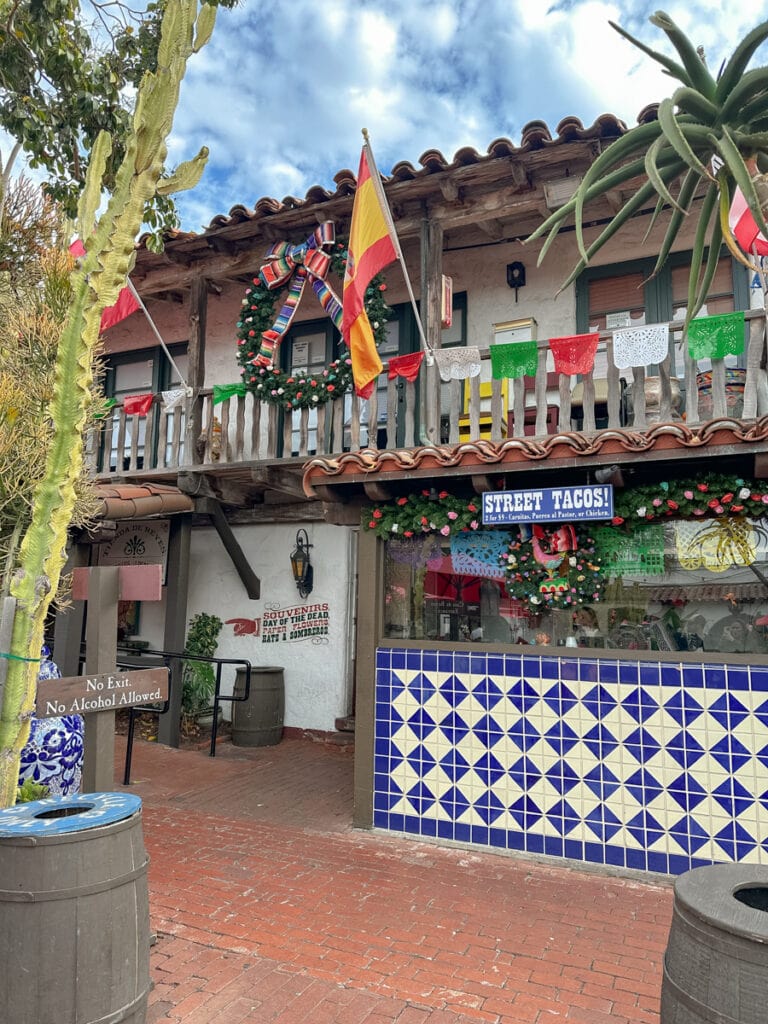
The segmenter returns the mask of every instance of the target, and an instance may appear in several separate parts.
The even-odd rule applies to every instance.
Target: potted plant
[[[213,666],[207,661],[188,660],[184,662],[182,676],[182,699],[181,704],[182,714],[187,724],[191,724],[207,714],[212,716],[212,704],[214,699],[216,678]],[[215,654],[222,625],[222,620],[216,616],[201,611],[190,619],[184,653],[199,658],[212,658]]]

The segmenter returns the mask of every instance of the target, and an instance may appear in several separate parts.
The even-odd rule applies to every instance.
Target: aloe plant
[[[649,232],[666,208],[671,212],[653,273],[662,268],[682,227],[689,215],[697,220],[689,283],[687,319],[694,317],[704,303],[714,275],[723,241],[738,261],[751,265],[736,243],[727,220],[736,187],[742,190],[758,228],[768,237],[768,103],[768,66],[746,70],[759,46],[768,38],[768,20],[760,24],[742,40],[715,78],[709,70],[702,55],[668,15],[659,10],[649,20],[669,37],[680,61],[653,50],[611,21],[614,29],[663,67],[665,73],[682,83],[673,94],[659,104],[657,120],[634,127],[607,148],[588,169],[571,200],[551,215],[526,241],[547,236],[538,259],[540,265],[561,227],[573,215],[580,258],[560,290],[572,283],[598,251],[640,210],[656,199]],[[587,244],[584,237],[584,206],[638,177],[642,180],[636,191],[594,240]]]
[[[197,184],[207,158],[205,149],[169,177],[163,177],[167,143],[188,58],[208,41],[214,27],[215,9],[196,0],[168,0],[164,14],[156,71],[145,75],[137,94],[135,110],[123,160],[104,214],[97,219],[105,170],[111,147],[110,135],[102,132],[94,145],[78,213],[78,230],[87,250],[73,276],[73,297],[58,349],[54,395],[50,408],[53,432],[44,475],[34,495],[32,519],[21,546],[19,567],[12,580],[11,591],[17,602],[9,658],[0,723],[0,807],[11,806],[15,800],[21,751],[28,737],[36,690],[38,656],[42,641],[45,616],[64,567],[67,533],[75,498],[74,483],[82,463],[82,434],[92,376],[91,363],[98,340],[102,309],[115,302],[135,259],[134,241],[140,229],[146,204],[157,194],[165,195]]]

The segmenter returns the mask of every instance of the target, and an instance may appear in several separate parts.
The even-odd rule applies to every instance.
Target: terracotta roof
[[[193,499],[173,486],[147,483],[143,485],[129,484],[110,485],[97,484],[95,488],[97,496],[102,500],[101,518],[117,521],[184,512],[191,512],[195,509]]]
[[[522,127],[520,145],[503,136],[491,141],[484,155],[471,147],[460,148],[450,160],[438,149],[428,149],[420,156],[417,167],[407,161],[399,161],[392,169],[389,176],[382,174],[384,184],[420,179],[469,165],[486,163],[496,159],[506,159],[538,150],[554,149],[578,141],[612,141],[627,133],[629,129],[626,123],[613,114],[606,113],[597,117],[593,124],[586,128],[577,116],[566,116],[558,124],[553,135],[545,121],[533,120]],[[327,203],[335,199],[352,195],[356,189],[356,176],[352,170],[342,168],[334,176],[335,190],[329,190],[319,185],[310,186],[304,198],[287,196],[281,200],[267,196],[257,199],[251,209],[242,204],[233,205],[228,214],[217,214],[204,230],[205,234],[248,221],[260,220],[288,210]],[[658,104],[649,104],[638,114],[638,124],[656,119]],[[177,231],[167,236],[166,242],[181,242],[199,237],[199,233]],[[139,247],[145,250],[148,234],[139,239]]]
[[[754,421],[742,421],[729,418],[716,419],[695,427],[676,422],[655,424],[642,431],[626,429],[603,429],[593,433],[565,432],[538,438],[517,437],[498,442],[481,440],[451,445],[430,445],[398,450],[365,449],[331,457],[316,456],[305,463],[303,478],[304,491],[310,497],[320,497],[324,485],[340,485],[434,474],[475,475],[530,469],[533,463],[538,463],[542,469],[552,469],[560,462],[572,467],[582,459],[591,463],[602,454],[621,462],[621,456],[629,456],[626,464],[632,464],[632,456],[674,451],[676,459],[686,452],[692,455],[711,446],[719,447],[728,446],[728,454],[762,450],[768,438],[768,415]]]

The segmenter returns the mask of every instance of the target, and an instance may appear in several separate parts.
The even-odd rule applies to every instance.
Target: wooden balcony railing
[[[352,395],[316,408],[286,414],[276,406],[256,401],[252,395],[234,396],[214,406],[212,389],[205,389],[185,407],[167,411],[156,402],[146,416],[126,415],[119,404],[88,445],[92,472],[99,476],[149,470],[160,473],[199,465],[237,463],[339,453],[367,447],[386,449],[406,448],[421,444],[453,444],[472,439],[502,440],[507,437],[537,436],[566,431],[592,432],[601,428],[644,430],[652,423],[684,418],[689,425],[727,416],[748,420],[768,414],[768,373],[765,368],[766,316],[763,310],[748,311],[749,339],[741,369],[732,369],[720,358],[705,366],[689,358],[686,345],[678,364],[685,370],[682,377],[670,374],[670,357],[658,366],[619,371],[612,361],[612,332],[602,332],[594,370],[579,380],[547,371],[548,342],[540,342],[536,378],[491,381],[489,373],[463,381],[440,382],[436,368],[422,364],[419,379],[414,384],[397,377],[381,386],[367,402]],[[682,338],[682,322],[669,325],[677,349]],[[480,354],[489,370],[490,354],[486,347]],[[203,424],[196,435],[185,426],[189,423]]]

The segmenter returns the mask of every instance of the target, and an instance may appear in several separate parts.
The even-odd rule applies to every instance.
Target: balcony
[[[714,455],[737,446],[745,454],[760,452],[768,439],[768,419],[763,430],[762,417],[768,417],[768,375],[765,368],[766,318],[763,309],[746,312],[749,339],[740,369],[731,368],[732,357],[697,362],[681,351],[682,323],[669,325],[682,373],[671,374],[669,356],[662,364],[619,371],[612,360],[612,332],[602,332],[594,370],[580,379],[550,372],[547,341],[540,342],[536,377],[491,381],[489,349],[481,350],[484,374],[465,381],[440,382],[436,368],[422,364],[418,381],[386,380],[386,364],[380,388],[367,402],[351,395],[313,410],[301,410],[288,415],[276,406],[255,400],[252,394],[231,397],[214,405],[213,389],[203,389],[183,407],[166,412],[156,400],[146,416],[128,415],[119,404],[88,444],[91,473],[100,481],[124,479],[180,483],[185,490],[206,493],[194,479],[205,475],[214,493],[227,503],[247,505],[271,488],[299,498],[303,468],[310,459],[333,475],[346,455],[347,472],[381,467],[395,452],[428,453],[435,474],[435,448],[446,458],[472,451],[487,462],[525,459],[542,467],[580,456],[614,461],[618,451],[625,461],[644,458],[649,450],[687,449],[688,455]]]

